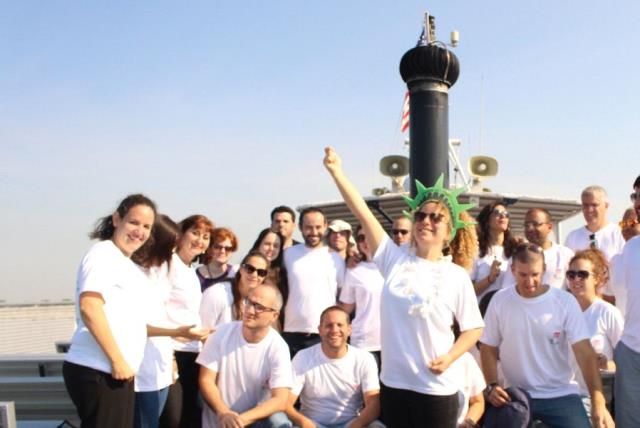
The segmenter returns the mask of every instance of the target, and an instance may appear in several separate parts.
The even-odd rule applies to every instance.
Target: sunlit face
[[[428,202],[421,207],[419,211],[427,215],[422,221],[414,220],[413,227],[413,237],[417,247],[436,245],[444,246],[445,242],[447,242],[450,236],[450,228],[449,224],[451,220],[448,210],[439,204],[434,202]],[[430,218],[433,212],[440,215],[441,221],[435,221]]]
[[[306,246],[314,248],[322,245],[322,239],[326,231],[327,225],[325,218],[320,212],[309,212],[303,217],[302,222],[301,230]]]
[[[228,238],[224,238],[222,239],[218,238],[211,247],[210,251],[213,262],[220,265],[224,265],[228,263],[229,259],[233,253],[233,248],[232,241]]]
[[[204,227],[193,226],[184,233],[179,235],[178,240],[177,250],[183,260],[192,260],[205,252],[209,245],[210,241],[210,231]]]
[[[536,244],[543,247],[546,240],[551,231],[552,227],[544,212],[536,210],[531,210],[526,213],[524,223],[525,235],[528,241]]]
[[[290,213],[286,212],[275,213],[271,225],[271,231],[278,232],[286,238],[291,237],[295,228],[295,225],[292,217]]]
[[[371,260],[372,256],[370,252],[370,249],[363,230],[360,230],[357,234],[356,238],[357,248],[358,246],[358,251],[366,256],[368,260]]]
[[[581,198],[583,215],[587,225],[597,226],[606,220],[606,214],[609,204],[605,200],[601,194],[596,192],[596,193],[588,195],[583,195]]]
[[[112,222],[115,228],[112,239],[115,245],[128,257],[141,247],[149,238],[155,218],[154,212],[149,206],[140,204],[131,207],[122,219],[117,212],[112,215]]]
[[[319,326],[319,335],[320,335],[323,347],[333,351],[337,351],[345,347],[352,330],[351,326],[348,322],[348,315],[342,311],[332,310],[325,314]]]
[[[515,278],[517,291],[522,297],[529,298],[536,297],[544,293],[546,289],[543,285],[542,280],[544,273],[544,261],[541,256],[529,263],[523,263],[517,260],[514,260],[511,266],[512,272]]]
[[[402,217],[397,219],[393,222],[392,229],[392,238],[395,243],[399,245],[409,242],[411,238],[412,222],[406,218]]]
[[[274,310],[277,298],[274,290],[270,287],[257,287],[249,292],[247,296],[248,305],[244,305],[243,312],[243,327],[250,329],[260,329],[270,326],[278,318],[279,312]],[[256,310],[257,306],[261,310]]]
[[[625,241],[627,241],[636,236],[640,235],[640,225],[635,209],[628,209],[624,214],[622,220],[628,222],[625,226],[621,228],[621,232]]]
[[[265,236],[259,246],[258,251],[265,256],[270,263],[274,261],[278,256],[280,252],[281,248],[281,244],[279,236],[276,233],[270,232],[265,235]]]
[[[252,289],[263,283],[266,277],[259,275],[257,270],[254,270],[251,274],[246,267],[242,266],[239,270],[240,273],[239,290],[241,296],[246,297]],[[267,262],[262,257],[251,256],[243,264],[249,265],[256,269],[267,270],[268,268]]]
[[[489,230],[496,232],[505,232],[509,226],[509,222],[508,211],[505,206],[501,205],[496,205],[489,217]]]
[[[592,263],[586,259],[575,259],[570,265],[568,271],[581,272],[588,272],[588,277],[583,279],[580,275],[576,275],[573,277],[567,277],[567,281],[570,292],[575,296],[591,299],[596,296],[597,283]]]
[[[350,231],[345,231],[335,232],[329,229],[329,247],[338,252],[343,251],[347,249],[350,235]]]

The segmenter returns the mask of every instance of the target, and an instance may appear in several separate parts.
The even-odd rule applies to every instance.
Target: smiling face
[[[258,251],[265,256],[270,263],[274,261],[278,256],[280,252],[282,244],[279,237],[276,233],[270,232],[265,235],[258,248]]]
[[[115,245],[128,257],[141,247],[149,238],[155,218],[155,214],[152,208],[146,205],[139,204],[134,206],[121,218],[117,212],[112,215],[112,222],[115,228],[112,239]]]
[[[524,222],[525,236],[528,241],[544,247],[548,236],[552,230],[552,226],[547,216],[543,211],[532,209],[526,213]]]
[[[583,194],[581,197],[583,215],[586,223],[590,230],[595,231],[601,228],[606,222],[606,215],[609,204],[604,196],[598,192],[594,192],[590,194]]]
[[[208,247],[210,242],[210,233],[208,228],[194,225],[185,232],[180,234],[178,238],[177,253],[184,262],[188,264],[199,255],[204,253]]]
[[[507,210],[505,206],[497,204],[493,210],[490,214],[489,219],[489,230],[493,232],[504,232],[508,229],[509,225],[509,215]]]
[[[351,324],[350,326],[348,316],[344,311],[338,310],[330,310],[324,314],[318,327],[323,349],[326,353],[330,352],[334,353],[346,348],[347,341],[352,331]]]
[[[266,277],[258,275],[258,270],[268,270],[268,263],[262,257],[256,256],[252,256],[245,259],[239,271],[240,279],[238,285],[238,289],[242,297],[246,297],[252,289],[263,283]],[[249,272],[250,269],[253,272]]]
[[[434,246],[439,246],[444,247],[445,243],[448,242],[450,235],[450,224],[451,220],[449,212],[441,203],[435,202],[427,202],[420,208],[419,213],[424,213],[420,216],[417,212],[413,223],[412,234],[415,244],[419,248],[425,248]],[[426,215],[423,219],[417,218]]]
[[[313,248],[322,246],[322,239],[326,231],[327,225],[324,215],[319,212],[307,212],[302,219],[301,230],[306,246]]]
[[[594,268],[590,260],[585,259],[579,258],[573,260],[568,269],[567,281],[570,292],[576,297],[591,300],[596,297],[597,279],[594,273]],[[587,277],[583,278],[585,272],[587,272]]]
[[[233,253],[233,246],[231,240],[228,238],[224,238],[222,239],[217,239],[213,244],[210,250],[211,257],[211,261],[216,264],[220,265],[224,265],[228,263],[229,259]]]

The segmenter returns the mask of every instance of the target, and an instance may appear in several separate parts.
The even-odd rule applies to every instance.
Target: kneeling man
[[[376,362],[372,354],[348,345],[347,341],[351,333],[350,316],[345,310],[337,306],[332,306],[323,311],[320,318],[319,332],[321,343],[298,352],[293,361],[294,383],[286,412],[294,425],[302,428],[313,427],[349,428],[383,426],[376,420],[380,412],[379,393],[380,389]],[[300,395],[300,411],[296,410],[293,405]]]
[[[276,286],[269,284],[263,284],[252,290],[244,301],[243,316],[242,320],[221,325],[214,334],[210,336],[196,361],[201,365],[199,379],[200,391],[207,405],[203,410],[202,423],[203,428],[214,428],[241,427],[264,420],[273,414],[284,410],[292,383],[292,371],[287,344],[271,326],[277,319],[283,303],[281,295]]]

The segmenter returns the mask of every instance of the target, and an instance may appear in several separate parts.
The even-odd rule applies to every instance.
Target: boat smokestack
[[[458,80],[460,69],[458,58],[448,49],[446,44],[435,40],[435,28],[434,17],[426,13],[425,18],[424,29],[417,46],[404,53],[400,63],[400,73],[410,92],[410,171],[411,193],[414,197],[416,193],[415,178],[427,186],[433,185],[439,176],[444,172],[444,184],[447,188],[449,184],[448,151],[448,90]]]

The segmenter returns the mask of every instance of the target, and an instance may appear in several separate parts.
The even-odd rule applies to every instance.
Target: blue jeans
[[[614,360],[616,364],[616,373],[614,387],[616,426],[621,428],[636,427],[640,427],[640,354],[631,349],[621,341],[619,341],[614,351]]]
[[[135,393],[135,403],[134,424],[135,428],[159,428],[159,419],[165,404],[169,391],[169,387],[167,387],[158,391],[138,392]]]
[[[268,418],[260,420],[250,425],[249,424],[249,428],[292,428],[292,423],[288,418],[285,412],[277,412],[273,414]]]
[[[541,421],[551,428],[564,428],[568,427],[575,428],[590,428],[591,424],[588,418],[580,396],[576,394],[546,399],[532,399],[531,403],[532,419]]]

